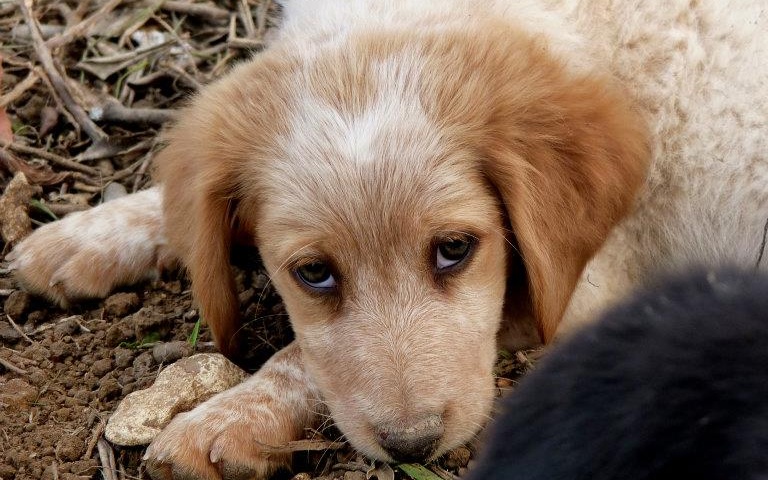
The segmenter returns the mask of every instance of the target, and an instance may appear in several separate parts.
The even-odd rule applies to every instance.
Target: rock
[[[15,343],[21,339],[20,333],[15,329],[6,321],[0,320],[0,340],[5,344],[11,345]]]
[[[105,431],[106,438],[112,443],[123,446],[147,445],[170,421],[176,413],[187,411],[215,394],[237,385],[247,377],[247,373],[219,354],[197,354],[179,361],[163,370],[150,388],[132,393],[123,399],[108,422]]]
[[[117,317],[122,317],[135,311],[140,305],[140,300],[137,294],[132,292],[117,293],[107,298],[104,303],[105,313],[110,316]]]
[[[80,323],[77,322],[83,322],[83,317],[80,315],[75,315],[70,317],[65,320],[58,323],[54,326],[54,337],[60,339],[65,336],[72,335],[79,331]]]
[[[173,341],[171,342],[165,342],[155,345],[152,350],[152,355],[156,363],[160,364],[163,363],[167,364],[175,361],[192,353],[192,348],[187,341]]]
[[[134,358],[134,354],[132,350],[126,348],[116,347],[114,353],[115,365],[119,368],[123,368],[127,367],[133,363]]]
[[[108,202],[112,200],[126,196],[128,192],[125,186],[119,183],[115,182],[110,182],[105,188],[102,197],[104,203]]]
[[[30,294],[21,290],[16,290],[9,295],[4,304],[4,312],[16,321],[18,321],[23,318],[24,314],[26,314],[30,304],[31,298]]]

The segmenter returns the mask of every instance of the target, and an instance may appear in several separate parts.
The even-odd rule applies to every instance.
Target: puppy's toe
[[[266,480],[277,470],[290,466],[290,455],[263,452],[260,444],[279,445],[287,442],[292,436],[292,429],[275,423],[273,415],[263,409],[243,409],[225,402],[218,404],[203,404],[191,412],[178,415],[164,431],[152,442],[145,455],[148,473],[155,480]]]

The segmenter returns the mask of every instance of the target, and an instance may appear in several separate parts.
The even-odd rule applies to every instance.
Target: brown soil
[[[24,13],[19,2],[0,4],[0,50],[4,74],[0,80],[0,152],[0,185],[4,192],[15,174],[23,171],[31,186],[32,201],[11,212],[0,212],[0,224],[7,228],[13,218],[13,234],[4,232],[0,248],[4,255],[31,224],[39,225],[64,214],[98,204],[114,187],[129,192],[147,187],[158,132],[174,105],[257,48],[279,12],[269,0],[191,2],[187,1],[43,0],[34,2],[34,11]],[[120,290],[105,300],[84,302],[65,310],[19,290],[3,262],[0,271],[0,480],[147,478],[140,460],[144,449],[112,447],[102,439],[104,423],[123,396],[150,385],[163,366],[194,351],[187,342],[198,318],[183,274],[170,272],[161,280]],[[268,284],[255,252],[245,249],[234,252],[242,311],[247,323],[246,343],[252,347],[247,365],[253,371],[274,352],[291,340],[290,328],[280,300]],[[365,478],[366,463],[348,448],[310,454],[297,454],[296,478]],[[468,449],[458,449],[431,468],[447,479],[462,471],[470,457]],[[503,376],[516,376],[527,367],[525,357],[502,361]],[[203,327],[194,352],[213,350],[207,329]],[[90,124],[82,114],[99,112],[109,112]],[[29,36],[30,22],[41,31],[44,38]],[[144,43],[154,35],[162,40],[158,47]],[[6,130],[9,119],[13,134]]]

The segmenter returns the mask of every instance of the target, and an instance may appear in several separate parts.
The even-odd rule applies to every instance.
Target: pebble
[[[4,312],[16,321],[18,322],[28,311],[31,301],[31,297],[29,293],[21,290],[15,290],[9,295],[4,304]]]
[[[0,320],[0,340],[7,344],[13,344],[20,340],[21,336],[19,332],[15,329],[6,321]]]
[[[110,182],[105,188],[102,197],[104,203],[108,202],[112,200],[126,196],[128,192],[125,186],[119,183],[115,182]]]
[[[152,355],[156,363],[161,364],[165,363],[166,364],[173,362],[192,353],[192,348],[187,341],[173,341],[167,342],[159,343],[152,348]]]
[[[80,325],[78,322],[83,322],[83,317],[79,315],[74,316],[70,317],[63,321],[61,321],[54,326],[54,337],[59,339],[66,336],[71,335],[79,331]]]
[[[152,386],[147,389],[131,393],[122,400],[108,422],[105,431],[105,437],[112,443],[123,446],[147,445],[170,421],[176,413],[187,411],[206,400],[215,394],[237,385],[247,377],[247,373],[219,354],[198,354],[178,361],[161,372]]]
[[[134,354],[132,350],[125,348],[117,347],[114,351],[114,355],[115,365],[119,368],[123,368],[127,367],[132,364]]]

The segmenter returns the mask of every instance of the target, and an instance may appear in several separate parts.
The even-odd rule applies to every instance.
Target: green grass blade
[[[413,480],[443,480],[442,478],[425,467],[418,464],[409,463],[405,464],[400,464],[396,467]]]

